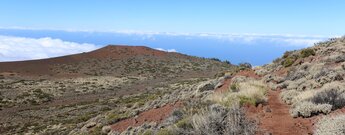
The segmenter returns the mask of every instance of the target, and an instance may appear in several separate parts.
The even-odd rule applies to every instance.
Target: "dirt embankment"
[[[168,117],[169,117],[172,112],[175,108],[179,108],[182,105],[181,102],[176,102],[178,103],[169,104],[162,107],[149,110],[141,113],[136,117],[131,118],[120,121],[112,125],[111,124],[111,129],[117,131],[122,132],[125,130],[129,127],[134,127],[139,126],[147,122],[147,123],[154,122],[160,123]]]

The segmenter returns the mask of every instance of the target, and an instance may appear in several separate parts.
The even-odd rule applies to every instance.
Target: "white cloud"
[[[49,37],[43,38],[37,38],[39,39],[31,38],[18,37],[8,36],[1,36],[0,34],[0,61],[12,61],[25,60],[38,59],[54,57],[84,52],[90,51],[96,49],[97,47],[96,45],[83,43],[83,44],[72,42],[63,41],[59,39],[53,39]]]
[[[157,50],[168,52],[177,52],[176,49],[168,49],[158,48],[154,48]]]

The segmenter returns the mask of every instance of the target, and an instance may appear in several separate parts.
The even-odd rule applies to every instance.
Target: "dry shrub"
[[[283,91],[280,95],[280,97],[282,100],[283,101],[288,104],[289,104],[289,105],[293,103],[292,100],[298,95],[299,95],[300,92],[299,92],[295,90],[287,90]]]
[[[345,115],[340,115],[336,116],[328,116],[324,117],[316,123],[316,127],[314,133],[316,135],[341,135],[345,134]]]
[[[255,80],[249,80],[244,82],[238,83],[236,83],[236,89],[238,90],[233,91],[231,85],[228,91],[224,93],[216,93],[212,95],[210,100],[216,102],[225,106],[230,106],[234,103],[240,102],[244,104],[248,103],[251,104],[255,105],[266,102],[267,100],[266,94],[267,92],[267,87],[263,82]]]
[[[291,114],[295,117],[301,116],[305,117],[309,117],[316,114],[321,113],[327,114],[328,113],[332,110],[341,108],[345,106],[345,86],[343,83],[339,82],[333,82],[331,83],[325,84],[322,88],[318,89],[311,89],[304,91],[300,92],[295,90],[291,90],[283,91],[280,96],[282,100],[286,103],[294,105],[293,106],[291,112]]]
[[[299,116],[306,117],[310,117],[317,114],[322,113],[327,114],[331,112],[332,106],[333,105],[325,104],[315,104],[311,102],[302,102],[294,106],[290,112],[293,117],[297,117]]]
[[[333,105],[333,109],[336,109],[341,108],[345,106],[345,90],[342,86],[338,85],[328,85],[324,86],[322,91],[318,93],[312,98],[311,99],[312,102],[319,104],[325,104],[325,103]]]
[[[208,110],[203,111],[201,114],[197,114],[193,116],[192,120],[192,124],[194,129],[194,133],[200,135],[251,135],[255,133],[256,128],[256,124],[246,119],[245,115],[242,109],[241,109],[237,106],[233,106],[230,108],[225,108],[219,105],[216,104],[211,106]]]

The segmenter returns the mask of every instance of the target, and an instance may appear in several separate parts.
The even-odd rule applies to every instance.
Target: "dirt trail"
[[[305,135],[312,134],[313,123],[317,122],[317,117],[307,118],[294,118],[290,115],[289,110],[290,107],[286,104],[280,101],[279,94],[281,94],[279,90],[275,91],[269,90],[267,95],[268,99],[267,103],[263,105],[259,105],[258,107],[252,106],[246,106],[247,110],[247,114],[249,118],[256,120],[258,123],[258,130],[257,134],[260,135],[266,134],[281,135]],[[260,79],[261,77],[257,75],[252,70],[242,71],[233,76],[244,76],[256,79]],[[225,92],[231,84],[231,78],[224,81],[224,85],[216,90],[218,92]],[[281,70],[281,74],[285,73]]]
[[[250,106],[248,107],[248,111],[249,117],[256,119],[259,123],[259,130],[256,134],[262,135],[262,134],[285,135],[303,135],[312,134],[312,129],[314,121],[315,123],[315,118],[294,118],[290,115],[289,110],[289,106],[286,104],[281,102],[279,96],[280,91],[274,91],[270,90],[268,93],[268,100],[267,104],[263,106],[261,104],[257,107]]]

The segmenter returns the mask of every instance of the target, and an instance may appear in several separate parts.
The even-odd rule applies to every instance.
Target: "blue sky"
[[[286,0],[282,1],[272,0],[243,0],[239,1],[229,0],[206,1],[198,0],[116,0],[112,1],[100,0],[57,0],[53,1],[41,0],[2,0],[0,3],[0,26],[5,27],[17,26],[18,27],[68,29],[76,29],[81,30],[85,29],[98,30],[129,30],[144,31],[167,32],[179,32],[198,33],[202,32],[225,33],[253,33],[276,34],[324,35],[342,35],[345,30],[345,19],[343,16],[345,13],[344,9],[345,1],[341,0]]]
[[[243,0],[239,1],[223,0],[212,1],[192,0],[116,0],[112,1],[98,0],[1,0],[0,4],[0,61],[26,60],[52,57],[92,50],[110,44],[145,45],[153,48],[174,49],[182,53],[203,57],[215,57],[235,63],[244,62],[250,62],[255,65],[261,65],[270,62],[281,55],[284,51],[299,49],[310,46],[317,42],[325,40],[331,37],[344,35],[345,13],[345,1],[339,0],[287,0],[283,1],[271,0]]]

